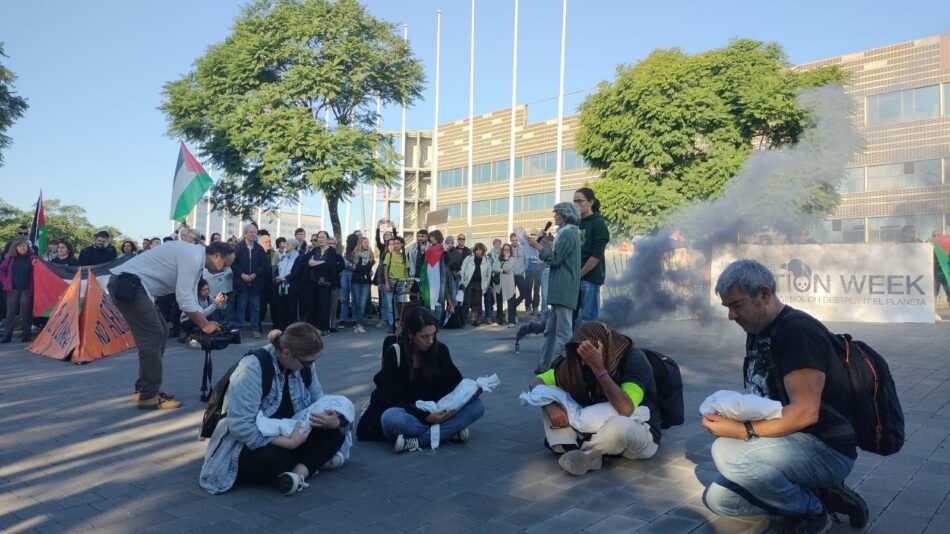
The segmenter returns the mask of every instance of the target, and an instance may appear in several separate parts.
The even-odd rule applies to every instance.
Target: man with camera
[[[139,373],[132,399],[140,409],[171,409],[180,407],[181,403],[168,394],[160,392],[162,377],[162,360],[168,336],[168,325],[155,306],[154,300],[163,295],[174,294],[179,307],[202,332],[209,334],[219,331],[219,323],[207,320],[197,299],[197,290],[204,268],[213,273],[218,273],[229,267],[234,260],[234,251],[227,243],[215,242],[206,247],[181,241],[173,241],[142,253],[110,270],[112,275],[107,285],[108,292],[128,324],[139,351]]]

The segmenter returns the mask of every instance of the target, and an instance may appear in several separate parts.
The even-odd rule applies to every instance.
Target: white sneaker
[[[334,455],[331,459],[326,462],[321,468],[321,470],[334,470],[339,468],[345,463],[345,459],[342,453],[338,451]]]
[[[470,438],[470,432],[468,428],[465,428],[460,431],[449,438],[450,442],[462,443],[466,443]]]
[[[573,450],[562,454],[558,461],[559,465],[566,471],[571,474],[576,476],[580,476],[591,470],[599,470],[602,466],[602,455],[591,451]]]
[[[289,496],[309,486],[300,475],[294,472],[285,472],[277,476],[277,485],[279,490],[285,495]]]
[[[356,324],[353,329],[355,333],[365,333],[365,330],[363,326],[359,324]]]
[[[422,450],[421,449],[417,438],[406,438],[403,434],[399,434],[394,444],[394,452],[399,453],[408,451],[410,452]]]
[[[386,322],[381,320],[375,326],[375,328],[380,329],[387,327],[388,325]]]
[[[506,328],[515,328],[517,325],[514,323],[508,323],[506,326]]]

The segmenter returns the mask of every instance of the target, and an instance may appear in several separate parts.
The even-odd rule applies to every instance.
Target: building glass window
[[[522,211],[523,205],[523,196],[516,196],[515,198],[514,196],[513,208],[513,212],[517,213]]]
[[[519,157],[515,159],[515,178],[521,178],[523,174],[523,169],[524,159],[523,157]]]
[[[483,200],[481,201],[473,201],[472,206],[472,216],[475,217],[487,216],[491,214],[490,211],[490,200]]]
[[[508,211],[508,200],[507,196],[502,198],[491,199],[491,213],[494,215],[507,215]]]
[[[563,169],[566,171],[589,168],[582,156],[578,155],[574,148],[564,149],[563,156]]]
[[[937,185],[941,184],[940,160],[926,160],[922,161],[871,166],[867,167],[867,191],[886,190],[913,187],[921,187]]]
[[[473,173],[473,184],[479,184],[491,182],[491,164],[489,163],[473,165],[472,175]]]
[[[838,187],[838,191],[842,193],[861,192],[865,190],[865,167],[859,167],[857,168],[853,168],[845,169],[844,175]]]
[[[927,214],[923,215],[869,218],[868,223],[869,231],[868,242],[898,242],[901,235],[901,228],[906,225],[910,225],[915,228],[917,239],[921,240],[921,235],[929,236],[932,230],[940,228],[942,223],[940,214]]]
[[[467,172],[467,168],[456,168],[447,170],[439,171],[438,176],[438,185],[439,189],[466,186],[465,177]]]
[[[510,160],[503,160],[497,161],[492,164],[492,179],[495,181],[507,181],[509,178],[509,166]]]
[[[937,117],[940,113],[939,86],[935,85],[926,87],[866,96],[866,125],[873,126]]]
[[[950,83],[944,83],[943,86],[943,115],[950,115]]]

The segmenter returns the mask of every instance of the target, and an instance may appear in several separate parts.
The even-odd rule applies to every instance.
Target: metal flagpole
[[[327,230],[326,217],[327,202],[323,191],[321,188],[321,227],[329,233],[332,229]],[[330,117],[330,110],[328,105],[325,111],[325,124],[327,129],[329,129]]]
[[[281,192],[279,200],[277,211],[277,225],[276,236],[274,236],[274,241],[276,238],[281,236],[282,215],[283,201],[283,195]]]
[[[560,202],[561,194],[562,163],[563,157],[563,123],[565,56],[566,30],[567,0],[562,0],[562,28],[561,41],[560,64],[560,71],[558,105],[557,138],[557,156],[555,182],[555,203]]]
[[[434,112],[433,145],[433,152],[432,167],[430,178],[432,193],[430,211],[434,211],[438,209],[437,199],[438,191],[438,177],[439,137],[438,133],[439,125],[439,107],[440,85],[440,52],[441,30],[441,20],[442,10],[436,10],[437,19],[436,40],[435,79]]]
[[[298,190],[298,195],[297,218],[297,228],[302,228],[302,216],[303,196],[303,192]]]
[[[197,202],[193,208],[191,229],[192,228],[197,228],[197,210],[198,204]]]
[[[377,219],[377,196],[378,188],[376,184],[372,184],[371,224],[375,226]],[[377,95],[376,106],[376,131],[378,135],[380,132],[381,108],[381,97]],[[370,229],[367,226],[367,231]]]
[[[406,103],[403,99],[401,113],[401,144],[402,160],[400,168],[400,175],[401,179],[400,192],[399,209],[401,221],[400,227],[404,229],[406,227],[405,206],[406,176],[407,142],[406,144]],[[408,24],[404,24],[404,41],[408,42]]]
[[[205,198],[206,211],[205,232],[206,243],[210,243],[210,236],[211,212],[210,191]]]
[[[468,157],[467,180],[467,234],[471,240],[473,223],[472,211],[473,197],[473,158],[474,126],[473,122],[474,106],[474,60],[475,50],[474,46],[475,32],[475,0],[471,0],[471,24],[470,47],[470,83],[469,114]]]
[[[515,0],[514,5],[514,27],[513,50],[512,84],[510,138],[509,182],[508,205],[508,234],[513,233],[514,217],[514,195],[515,165],[516,159],[515,155],[516,139],[516,93],[517,85],[518,29],[519,1]]]
[[[259,205],[257,208],[257,215],[256,222],[259,230],[262,224],[262,209]]]

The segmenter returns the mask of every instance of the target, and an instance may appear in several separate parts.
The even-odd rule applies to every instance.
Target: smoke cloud
[[[837,187],[847,165],[863,149],[864,141],[853,123],[853,100],[839,88],[826,86],[803,93],[798,99],[800,104],[810,111],[810,124],[795,145],[774,150],[755,151],[723,193],[714,200],[683,207],[670,217],[669,226],[636,243],[635,252],[619,279],[608,281],[608,293],[622,293],[604,300],[600,318],[618,327],[627,327],[654,320],[686,308],[703,318],[708,306],[708,287],[703,287],[703,276],[714,246],[736,243],[739,237],[766,227],[787,234],[813,227],[818,219],[815,215],[801,212],[802,203],[816,187],[823,185]],[[683,238],[688,240],[689,263],[682,261]]]

